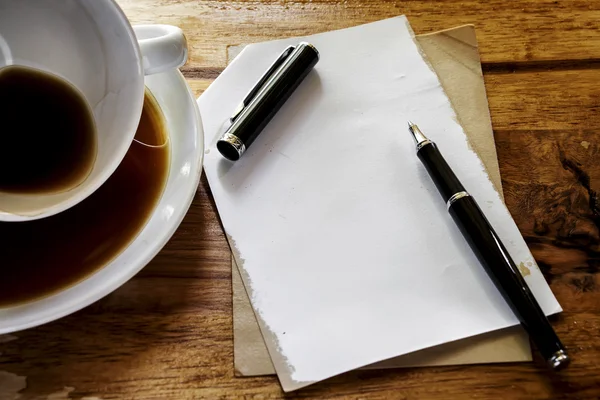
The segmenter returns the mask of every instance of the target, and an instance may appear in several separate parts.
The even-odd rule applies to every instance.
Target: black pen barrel
[[[465,190],[463,186],[452,170],[448,165],[438,149],[435,143],[430,142],[418,150],[417,155],[422,162],[445,202],[447,202],[454,194],[459,193]]]
[[[473,198],[468,196],[459,199],[451,204],[448,211],[478,259],[507,303],[528,333],[541,354],[552,367],[555,360],[565,349],[533,295],[511,257],[498,236]],[[561,362],[560,367],[564,366]]]

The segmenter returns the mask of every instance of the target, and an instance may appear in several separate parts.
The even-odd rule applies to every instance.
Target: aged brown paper
[[[471,145],[481,158],[494,185],[501,193],[501,181],[493,134],[474,27],[468,25],[416,37],[430,64],[437,74],[468,137]],[[528,338],[522,328],[518,326],[449,343],[391,359],[366,367],[367,368],[390,368],[405,367],[531,361],[531,351]],[[252,308],[239,271],[232,256],[233,313],[235,374],[239,376],[252,376],[276,374],[273,365]],[[228,48],[228,58],[230,62],[240,52],[243,46],[236,46]]]

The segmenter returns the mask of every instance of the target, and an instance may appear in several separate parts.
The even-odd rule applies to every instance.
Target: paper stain
[[[530,261],[529,261],[525,263],[528,268],[531,269],[537,269],[539,272],[539,267],[534,262]]]
[[[4,371],[0,371],[0,400],[16,400],[22,397],[19,392],[26,388],[26,377],[18,375]]]
[[[581,143],[580,141],[580,145],[586,149],[588,149],[590,145],[590,142],[586,141],[582,141]]]
[[[531,274],[531,272],[529,268],[522,262],[518,265],[518,268],[522,276],[525,277]],[[533,264],[531,263],[527,263],[531,266]]]

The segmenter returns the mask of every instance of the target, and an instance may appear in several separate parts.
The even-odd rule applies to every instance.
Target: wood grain
[[[476,25],[482,60],[487,63],[497,63],[556,60],[600,60],[600,2],[581,0],[538,0],[534,1],[474,0],[423,0],[401,1],[368,0],[233,1],[199,0],[120,0],[119,2],[133,23],[161,22],[179,25],[184,29],[191,45],[191,58],[186,68],[206,77],[215,77],[214,68],[226,67],[226,46],[292,36],[304,35],[343,28],[404,14],[408,16],[415,31],[419,34],[471,23]]]
[[[202,92],[225,66],[226,45],[325,31],[406,13],[419,34],[464,23],[476,23],[507,205],[566,312],[552,321],[575,360],[570,368],[559,375],[548,373],[538,356],[533,363],[521,364],[352,372],[284,397],[296,398],[452,399],[473,398],[549,399],[554,398],[600,398],[600,346],[600,208],[600,3],[587,1],[502,1],[416,0],[400,2],[327,0],[286,2],[254,1],[229,2],[184,0],[120,0],[131,21],[173,23],[183,27],[191,44],[191,59],[184,71],[197,95]],[[203,179],[188,215],[166,248],[136,277],[109,296],[79,312],[55,322],[15,334],[16,340],[0,340],[0,371],[27,377],[27,388],[20,399],[70,398],[75,399],[157,399],[240,398],[263,399],[284,398],[275,377],[235,379],[233,372],[230,257],[207,183]]]

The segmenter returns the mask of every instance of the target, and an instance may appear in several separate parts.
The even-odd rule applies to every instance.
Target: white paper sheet
[[[357,27],[303,38],[316,46],[322,55],[318,64],[240,160],[234,164],[223,159],[214,146],[224,124],[241,99],[284,48],[299,41],[294,39],[249,45],[199,99],[206,135],[205,169],[220,215],[251,287],[251,299],[257,315],[278,341],[277,351],[286,361],[285,367],[276,366],[279,375],[289,374],[294,388],[382,360],[454,340],[517,324],[517,321],[477,261],[448,214],[444,203],[416,155],[414,144],[406,129],[406,119],[414,121],[438,146],[467,189],[475,197],[517,263],[525,263],[532,273],[525,278],[547,315],[561,311],[518,230],[488,178],[481,163],[470,147],[438,80],[419,53],[406,18],[399,17]]]

